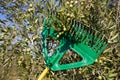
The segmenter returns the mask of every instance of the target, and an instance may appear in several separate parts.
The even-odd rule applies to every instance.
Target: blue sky
[[[7,13],[4,12],[4,8],[3,7],[2,8],[0,4],[0,20],[4,22],[5,22],[5,20],[9,21],[5,23],[7,23],[7,25],[12,25],[14,24],[7,19],[7,16],[8,18]],[[14,3],[12,1],[11,3],[7,5],[7,7],[12,6],[14,6]],[[59,6],[59,1],[55,0],[55,6]],[[38,2],[38,0],[35,1]]]
[[[0,20],[6,20],[6,15],[4,15],[0,13]]]
[[[13,24],[10,20],[6,19],[10,16],[7,16],[10,14],[6,13],[5,12],[5,11],[3,7],[2,8],[0,3],[0,20],[4,22],[8,25],[12,26]],[[7,5],[9,6],[14,6],[14,4],[12,3],[10,4]]]
[[[5,14],[1,14],[0,12],[0,20],[4,22],[8,25],[12,26],[14,24],[12,22],[8,20],[6,15]],[[6,21],[8,22],[5,22]]]
[[[6,16],[7,17],[4,12],[4,10],[0,5],[0,20],[6,20]]]
[[[7,19],[7,15],[4,13],[5,14],[1,13],[1,10],[0,12],[0,20],[4,22],[8,25],[12,26],[14,24],[12,22]],[[5,22],[6,21],[8,22]]]

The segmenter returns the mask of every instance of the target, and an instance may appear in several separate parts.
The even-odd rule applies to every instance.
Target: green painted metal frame
[[[74,68],[76,68],[88,65],[94,63],[95,61],[100,55],[106,47],[107,45],[107,39],[106,37],[102,38],[104,36],[102,35],[94,34],[89,31],[89,32],[87,31],[88,29],[82,25],[81,26],[76,24],[72,25],[72,28],[74,29],[71,29],[67,32],[63,34],[60,38],[57,38],[57,34],[60,32],[55,31],[55,29],[49,25],[49,27],[47,24],[49,20],[50,19],[46,19],[44,22],[44,24],[42,32],[42,38],[43,54],[45,61],[45,62],[47,66],[48,67],[52,70],[55,71],[60,70],[64,70]],[[79,54],[82,58],[82,61],[78,62],[71,63],[67,64],[60,64],[60,60],[61,60],[65,53],[68,49],[71,49],[78,53],[78,56]],[[48,54],[46,40],[47,37],[51,37],[57,40],[59,40],[60,44],[59,45],[54,52],[52,56],[49,56]],[[74,34],[76,35],[73,35]]]

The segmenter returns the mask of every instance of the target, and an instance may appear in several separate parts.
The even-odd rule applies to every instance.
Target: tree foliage
[[[60,71],[56,72],[50,71],[50,72],[45,79],[46,80],[77,80],[81,79],[86,80],[98,80],[96,79],[103,80],[117,80],[120,76],[120,67],[119,69],[120,63],[120,11],[120,0],[99,0],[101,1],[95,0],[1,0],[0,3],[0,13],[6,15],[7,20],[0,20],[0,76],[1,74],[0,79],[3,80],[36,80],[45,67],[44,61],[41,52],[42,54],[41,48],[42,50],[41,41],[41,32],[43,25],[43,21],[45,18],[52,17],[54,21],[53,22],[57,21],[57,14],[59,14],[61,23],[64,24],[67,19],[75,19],[82,22],[88,26],[97,30],[105,34],[108,38],[108,46],[101,56],[96,61],[93,65],[84,67],[77,69],[72,69],[64,71]],[[52,24],[56,30],[61,29],[64,29],[62,25],[61,27]],[[66,28],[67,30],[67,26],[65,26]]]

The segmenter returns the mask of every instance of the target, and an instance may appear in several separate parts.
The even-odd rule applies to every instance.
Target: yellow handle
[[[46,68],[39,77],[38,80],[43,80],[43,79],[46,75],[48,73],[49,69],[47,66]]]

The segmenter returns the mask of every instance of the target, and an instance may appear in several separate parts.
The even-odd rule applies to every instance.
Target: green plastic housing
[[[89,65],[95,62],[95,61],[100,55],[106,47],[107,45],[107,38],[105,37],[103,37],[103,35],[99,33],[95,33],[95,31],[90,29],[83,25],[73,24],[69,24],[71,27],[71,29],[63,34],[60,38],[58,38],[56,37],[59,32],[55,31],[55,30],[52,26],[48,26],[47,23],[48,20],[46,20],[45,19],[43,28],[42,33],[42,39],[43,53],[44,59],[47,66],[48,67],[52,70],[55,71],[60,70],[64,70],[74,68],[76,68]],[[76,62],[67,64],[60,64],[60,60],[61,60],[65,53],[68,49],[72,49],[73,50],[82,57],[82,60],[80,62]],[[51,37],[55,39],[59,40],[60,44],[59,45],[54,52],[52,56],[49,56],[48,54],[46,40],[47,37]]]

